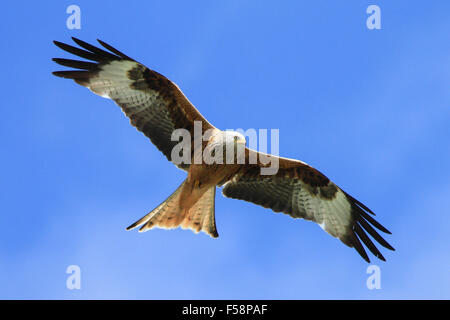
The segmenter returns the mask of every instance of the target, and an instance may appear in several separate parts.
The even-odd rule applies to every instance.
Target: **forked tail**
[[[215,196],[215,186],[211,187],[203,193],[199,199],[189,208],[184,207],[180,200],[183,189],[186,185],[186,181],[184,181],[170,197],[149,213],[128,227],[127,230],[130,230],[140,226],[139,232],[143,232],[151,229],[155,227],[169,229],[176,228],[180,226],[184,229],[190,229],[197,233],[203,231],[214,238],[218,237],[215,222],[215,214],[214,210]]]

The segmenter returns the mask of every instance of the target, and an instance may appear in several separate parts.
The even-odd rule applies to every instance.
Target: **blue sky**
[[[450,25],[448,1],[397,1],[297,1],[278,3],[257,1],[129,1],[125,2],[61,1],[19,4],[11,2],[3,4],[0,25],[2,32],[2,113],[0,131],[2,146],[0,190],[0,298],[17,299],[378,299],[450,298],[449,210],[450,206]],[[207,119],[220,129],[271,128],[280,129],[280,155],[303,160],[325,173],[338,185],[376,211],[378,220],[394,233],[386,238],[398,251],[383,251],[388,262],[371,260],[381,268],[381,290],[367,290],[367,264],[356,253],[322,231],[316,224],[292,218],[246,202],[223,198],[219,189],[216,198],[216,218],[220,238],[214,239],[183,230],[153,230],[143,234],[125,231],[125,227],[158,205],[185,179],[185,173],[173,167],[145,137],[132,128],[118,107],[70,81],[53,77],[50,72],[60,69],[50,59],[54,57],[68,57],[50,42],[54,40],[68,42],[73,35],[89,42],[99,38],[175,81]],[[66,29],[66,9],[71,3],[81,6],[81,30]],[[366,8],[372,4],[380,5],[382,30],[366,29]],[[81,269],[81,290],[66,289],[66,267],[77,264]]]

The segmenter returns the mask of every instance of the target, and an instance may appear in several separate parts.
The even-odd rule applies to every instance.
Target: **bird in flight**
[[[140,226],[139,231],[146,231],[155,227],[170,229],[180,227],[198,232],[202,231],[215,238],[219,236],[216,229],[214,204],[216,187],[223,187],[222,192],[225,197],[244,200],[291,216],[316,222],[322,229],[348,246],[356,249],[363,259],[370,261],[363,244],[379,259],[385,259],[371,238],[387,249],[395,250],[375,229],[390,234],[388,230],[373,218],[374,213],[366,206],[345,192],[320,172],[302,161],[269,155],[278,165],[276,173],[267,176],[260,171],[269,165],[262,160],[266,154],[247,148],[245,136],[237,132],[219,130],[209,123],[185,96],[176,84],[157,72],[150,69],[102,41],[97,40],[104,49],[94,46],[76,38],[72,38],[78,47],[55,41],[56,46],[84,60],[53,58],[54,62],[74,69],[52,72],[55,76],[71,79],[100,96],[111,99],[118,105],[129,119],[131,124],[151,140],[164,155],[178,167],[187,172],[187,178],[168,198],[149,213],[128,227],[127,231]],[[173,132],[179,128],[194,136],[196,123],[201,125],[201,133],[208,137],[199,143],[191,142],[185,150],[191,151],[183,156],[184,161],[176,161],[173,151],[179,142],[171,138]],[[192,161],[198,153],[208,148],[213,150],[238,149],[244,150],[241,161],[235,155],[231,163],[210,163]]]

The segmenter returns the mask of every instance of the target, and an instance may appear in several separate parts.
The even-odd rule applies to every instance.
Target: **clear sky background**
[[[2,6],[1,94],[0,221],[0,298],[65,299],[322,299],[450,298],[449,210],[450,206],[450,1],[294,1],[290,2],[236,1],[130,1],[103,1],[5,2]],[[203,115],[220,129],[276,128],[280,130],[280,155],[305,161],[326,174],[333,181],[376,212],[378,220],[394,233],[386,238],[398,251],[382,250],[388,262],[371,261],[381,268],[381,290],[369,290],[366,286],[368,264],[354,251],[322,231],[318,225],[286,216],[246,202],[224,198],[219,188],[216,198],[217,239],[183,230],[155,230],[142,234],[124,228],[158,205],[185,179],[185,173],[172,165],[143,135],[136,131],[114,103],[99,97],[73,82],[53,77],[50,72],[62,69],[49,59],[53,57],[70,57],[52,44],[52,40],[69,42],[72,35],[92,43],[98,37],[177,83]],[[66,29],[66,7],[73,3],[81,6],[81,30]],[[373,3],[381,7],[382,30],[368,30],[366,8]],[[81,290],[66,289],[66,267],[77,264],[81,269]]]

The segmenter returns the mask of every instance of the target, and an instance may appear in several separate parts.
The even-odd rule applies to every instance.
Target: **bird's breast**
[[[236,164],[194,164],[190,166],[188,176],[189,181],[193,182],[197,180],[200,185],[216,186],[223,181],[229,180],[239,169],[240,165]]]

